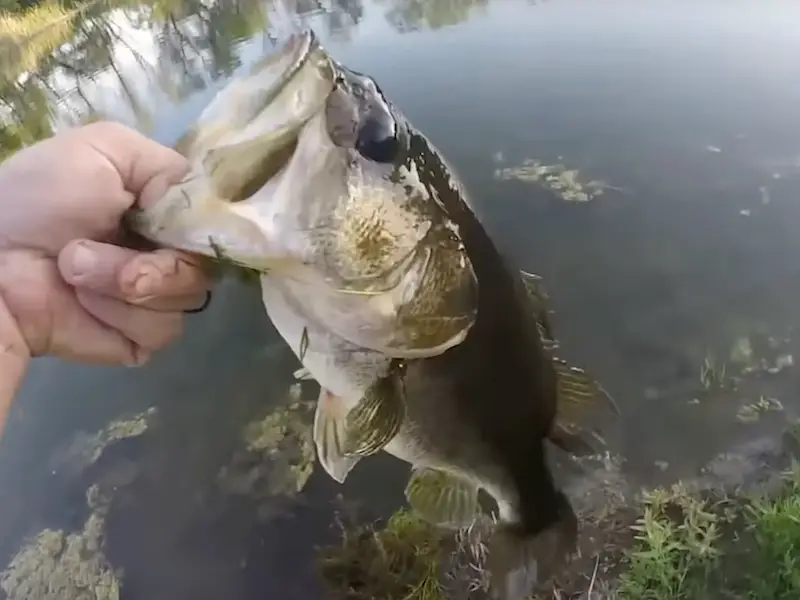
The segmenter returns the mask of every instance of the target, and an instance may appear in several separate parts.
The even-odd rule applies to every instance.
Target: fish
[[[422,517],[443,527],[467,527],[479,516],[478,490],[486,492],[497,503],[497,523],[488,546],[493,596],[506,600],[521,600],[562,565],[576,548],[578,522],[568,497],[557,486],[548,464],[546,440],[555,441],[557,406],[591,397],[586,376],[549,355],[550,328],[524,276],[499,249],[481,222],[459,177],[432,143],[388,100],[374,79],[344,66],[330,56],[310,29],[306,29],[218,94],[180,145],[191,165],[187,175],[154,204],[132,210],[126,217],[130,230],[159,245],[196,253],[257,274],[265,311],[278,332],[320,389],[314,420],[314,436],[320,462],[333,479],[343,482],[360,459],[384,451],[412,465],[405,498]],[[560,443],[570,445],[568,430]]]

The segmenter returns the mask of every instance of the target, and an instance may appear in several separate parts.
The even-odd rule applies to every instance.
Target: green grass
[[[794,465],[778,495],[768,499],[712,499],[693,496],[680,487],[654,492],[645,497],[644,512],[636,527],[636,539],[629,553],[629,565],[618,581],[618,598],[625,600],[718,600],[726,599],[757,600],[797,600],[800,596],[800,467]]]
[[[768,498],[730,497],[711,493],[693,494],[681,484],[643,494],[640,516],[633,528],[635,535],[614,553],[624,557],[621,568],[611,579],[592,581],[589,586],[601,600],[800,600],[800,465],[796,464],[785,476],[780,492]],[[322,550],[320,557],[321,571],[332,597],[337,600],[445,600],[439,577],[444,555],[441,534],[406,510],[400,510],[381,528],[366,526],[342,529],[342,544]],[[569,598],[574,591],[586,593],[585,573],[577,571],[566,577],[582,581],[576,590],[555,590],[536,597],[540,600]]]
[[[756,600],[787,600],[800,598],[800,469],[795,465],[788,484],[779,497],[771,501],[759,501],[748,507],[747,512],[748,529],[753,538],[757,550],[750,557],[750,564],[748,578],[749,587],[747,599]]]
[[[636,538],[634,547],[630,552],[630,568],[620,578],[618,590],[620,597],[635,600],[692,600],[704,597],[704,588],[711,572],[718,564],[721,554],[717,544],[720,538],[720,518],[707,501],[693,497],[679,485],[667,490],[656,490],[645,495],[643,515],[634,527]]]

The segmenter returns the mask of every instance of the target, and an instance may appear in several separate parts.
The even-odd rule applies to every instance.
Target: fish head
[[[409,127],[372,78],[344,67],[329,56],[310,30],[292,37],[278,53],[256,66],[250,74],[224,90],[205,111],[184,144],[191,166],[189,174],[152,205],[138,210],[130,222],[135,232],[161,245],[218,258],[272,276],[302,282],[307,300],[303,310],[349,341],[402,358],[438,353],[462,340],[474,320],[477,309],[477,281],[455,223],[448,216],[414,151]]]
[[[246,211],[249,205],[261,206],[269,202],[279,177],[292,155],[300,132],[314,113],[320,110],[333,86],[333,72],[327,57],[321,52],[314,34],[305,34],[291,36],[280,51],[256,63],[247,74],[234,80],[217,94],[184,136],[177,142],[176,147],[189,160],[189,169],[183,179],[171,186],[162,197],[145,207],[137,207],[126,214],[126,223],[134,232],[159,245],[218,259],[263,273],[289,257],[280,252],[278,241],[268,236],[268,221],[255,219]]]

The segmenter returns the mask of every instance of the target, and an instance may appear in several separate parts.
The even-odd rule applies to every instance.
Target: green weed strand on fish
[[[259,284],[261,276],[267,273],[266,271],[262,272],[242,265],[231,259],[225,252],[219,243],[214,240],[212,236],[208,236],[209,244],[215,256],[213,259],[206,257],[206,263],[212,273],[218,277],[228,274],[232,274],[237,279],[243,283],[248,284]]]

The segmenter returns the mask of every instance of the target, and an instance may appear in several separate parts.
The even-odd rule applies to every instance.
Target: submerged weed
[[[700,369],[700,385],[703,392],[709,393],[726,389],[731,383],[728,378],[727,365],[724,361],[717,360],[714,355],[709,353],[705,357]]]
[[[521,166],[515,167],[498,168],[495,172],[495,178],[503,180],[516,180],[529,183],[535,183],[540,185],[563,200],[573,202],[587,202],[603,194],[605,190],[611,189],[623,192],[626,191],[599,180],[583,181],[578,170],[568,168],[562,164],[546,165],[535,159],[526,159]]]
[[[332,597],[338,600],[444,600],[440,579],[442,552],[442,538],[438,530],[407,510],[400,510],[390,518],[383,529],[367,526],[349,529],[342,524],[342,542],[340,546],[325,549],[321,552],[319,564],[322,576],[332,593]]]

